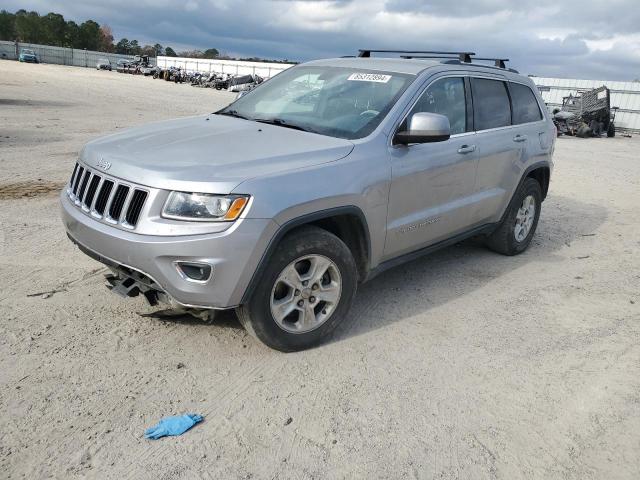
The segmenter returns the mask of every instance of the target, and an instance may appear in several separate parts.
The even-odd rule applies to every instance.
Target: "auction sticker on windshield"
[[[352,81],[363,81],[383,83],[387,83],[392,77],[391,75],[376,74],[366,73],[353,73],[346,79]]]

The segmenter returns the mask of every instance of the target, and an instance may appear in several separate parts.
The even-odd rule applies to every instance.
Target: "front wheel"
[[[487,244],[490,249],[505,255],[515,255],[521,253],[527,249],[535,232],[540,215],[542,198],[542,190],[538,181],[532,178],[526,178],[524,182],[515,193],[501,224],[487,239]]]
[[[249,302],[237,309],[238,318],[247,331],[271,348],[286,352],[303,350],[317,345],[330,336],[349,311],[357,288],[357,272],[355,262],[348,247],[339,238],[327,231],[313,226],[301,228],[286,236],[276,248]]]

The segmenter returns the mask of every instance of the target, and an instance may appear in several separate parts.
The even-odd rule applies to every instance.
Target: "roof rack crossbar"
[[[370,57],[372,53],[395,53],[408,54],[435,55],[430,58],[442,58],[441,55],[454,55],[462,62],[467,63],[471,63],[471,56],[476,54],[472,52],[457,52],[435,51],[419,51],[397,50],[380,50],[364,49],[360,49],[357,57]],[[429,58],[425,56],[424,58]]]
[[[481,58],[477,57],[473,59],[475,60],[486,61],[493,61],[495,66],[499,68],[505,69],[506,67],[506,62],[510,61],[509,60],[508,58]]]
[[[441,56],[437,56],[437,57],[429,55],[401,55],[400,58],[405,59],[443,59],[458,60],[459,62],[459,57],[457,56],[444,56],[446,55]]]

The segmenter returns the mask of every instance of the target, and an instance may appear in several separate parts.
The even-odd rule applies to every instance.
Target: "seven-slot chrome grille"
[[[67,190],[67,194],[77,207],[94,218],[113,225],[117,225],[130,229],[135,228],[148,196],[148,191],[131,184],[92,170],[76,162]]]

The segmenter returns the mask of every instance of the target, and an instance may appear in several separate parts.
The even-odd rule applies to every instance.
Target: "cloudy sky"
[[[615,80],[632,80],[640,77],[640,0],[333,0],[57,0],[3,0],[3,8],[14,11],[23,8],[45,14],[52,10],[77,21],[90,18],[110,25],[116,38],[138,39],[142,44],[158,42],[178,49],[215,47],[227,54],[301,60],[352,54],[359,48],[385,48],[471,50],[482,56],[509,56],[512,65],[524,73],[545,76]]]

